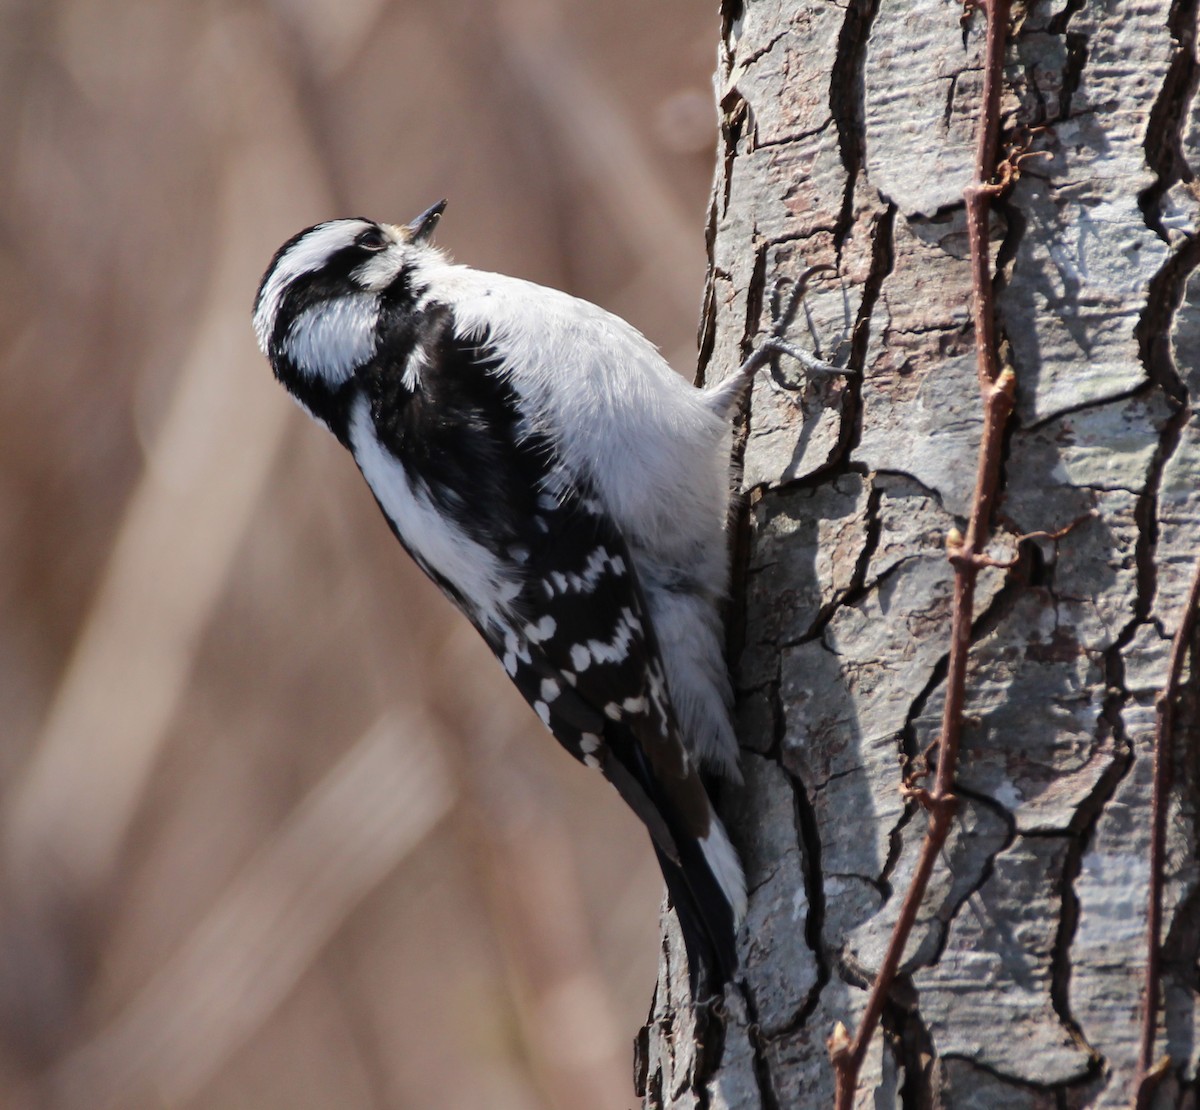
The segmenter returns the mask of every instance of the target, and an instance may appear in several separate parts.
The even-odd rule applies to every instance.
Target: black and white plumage
[[[693,989],[718,989],[736,968],[735,935],[747,902],[741,866],[698,775],[702,766],[736,778],[737,759],[719,605],[727,585],[730,418],[747,384],[739,378],[713,390],[699,391],[674,374],[652,345],[625,322],[587,302],[520,280],[454,265],[427,241],[444,205],[438,204],[405,228],[348,218],[309,227],[280,248],[261,282],[254,310],[255,333],[277,376],[300,404],[350,450],[399,541],[481,632],[528,703],[573,756],[603,772],[649,829],[687,944]]]

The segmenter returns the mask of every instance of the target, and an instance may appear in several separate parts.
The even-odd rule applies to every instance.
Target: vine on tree
[[[988,248],[988,220],[992,198],[1005,193],[1017,176],[1021,155],[1015,152],[997,165],[1000,129],[1000,95],[1011,0],[975,0],[987,21],[983,89],[972,180],[964,192],[972,275],[972,312],[979,384],[985,411],[971,512],[965,537],[955,529],[947,536],[947,555],[956,572],[946,694],[940,736],[936,746],[937,771],[931,790],[908,783],[905,789],[928,811],[928,824],[918,863],[854,1037],[839,1022],[828,1042],[836,1079],[836,1110],[850,1110],[861,1066],[896,975],[938,855],[947,839],[957,802],[953,792],[964,713],[966,669],[971,639],[976,581],[980,570],[997,563],[986,555],[992,511],[998,491],[1004,431],[1014,403],[1016,377],[1011,369],[1000,367],[996,341],[994,295]]]
[[[1142,1003],[1142,1023],[1138,1062],[1138,1078],[1135,1086],[1137,1110],[1148,1110],[1155,1088],[1169,1066],[1169,1056],[1154,1061],[1161,961],[1162,904],[1166,865],[1166,829],[1167,799],[1170,783],[1170,759],[1176,702],[1179,696],[1184,664],[1191,644],[1197,610],[1200,605],[1200,561],[1197,561],[1178,629],[1173,640],[1166,684],[1156,700],[1156,724],[1153,758],[1154,763],[1150,821],[1151,829],[1149,889],[1147,913],[1147,954]]]

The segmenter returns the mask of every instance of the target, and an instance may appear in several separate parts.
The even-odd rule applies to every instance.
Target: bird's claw
[[[784,354],[796,360],[810,373],[846,376],[857,372],[852,369],[821,358],[820,344],[811,318],[806,311],[806,318],[814,349],[810,352],[797,346],[785,337],[792,319],[803,300],[811,279],[818,273],[837,270],[834,266],[827,264],[816,264],[805,269],[794,282],[785,278],[778,279],[772,287],[769,302],[772,308],[772,325],[768,334],[742,364],[741,373],[750,378],[765,362],[770,362],[772,379],[783,389],[793,392],[803,388],[802,383],[795,383],[785,378],[774,356]],[[836,345],[840,348],[844,344],[845,330]],[[784,288],[790,283],[791,287],[784,296]]]

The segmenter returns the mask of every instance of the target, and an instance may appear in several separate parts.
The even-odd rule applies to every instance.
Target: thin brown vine
[[[1160,992],[1162,907],[1166,859],[1166,822],[1175,709],[1200,602],[1200,561],[1197,560],[1183,614],[1172,644],[1167,680],[1156,701],[1156,724],[1154,744],[1151,813],[1150,875],[1147,917],[1147,954],[1142,1004],[1142,1021],[1136,1089],[1136,1110],[1148,1110],[1158,1082],[1170,1060],[1154,1061],[1154,1053]]]
[[[1000,129],[1000,94],[1011,0],[977,0],[987,22],[983,90],[972,181],[964,191],[973,285],[972,311],[979,383],[985,411],[972,506],[965,537],[953,529],[947,540],[947,555],[956,572],[945,703],[937,752],[937,771],[932,789],[907,788],[928,812],[928,824],[920,857],[854,1038],[839,1024],[828,1043],[836,1078],[835,1110],[851,1110],[861,1066],[888,997],[936,861],[948,835],[957,802],[953,792],[964,713],[966,669],[974,610],[975,587],[980,569],[993,563],[985,553],[990,537],[990,522],[999,482],[1004,430],[1013,406],[1016,381],[1013,371],[1000,368],[996,345],[994,295],[988,247],[988,224],[991,200],[1008,188],[1017,173],[1018,155],[997,166]]]

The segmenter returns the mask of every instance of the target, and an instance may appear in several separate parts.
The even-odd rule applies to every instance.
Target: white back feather
[[[582,470],[638,555],[638,548],[653,552],[665,574],[673,563],[719,595],[725,590],[727,559],[723,544],[712,541],[724,531],[728,500],[729,425],[707,407],[703,394],[674,373],[653,345],[626,322],[586,301],[522,280],[455,266],[430,249],[419,262],[419,281],[453,306],[461,336],[477,339],[487,328],[504,359],[503,370],[531,411],[534,422],[559,441],[565,462]],[[663,513],[662,490],[671,490],[675,499],[669,516]],[[569,428],[569,437],[555,434]]]

